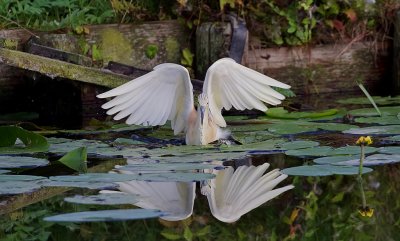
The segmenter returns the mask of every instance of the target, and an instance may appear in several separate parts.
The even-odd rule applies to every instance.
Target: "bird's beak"
[[[204,106],[200,106],[200,122],[202,127],[203,125],[203,121],[204,117],[205,107]]]

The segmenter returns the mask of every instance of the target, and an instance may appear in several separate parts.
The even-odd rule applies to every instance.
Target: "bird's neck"
[[[218,139],[217,137],[218,127],[212,120],[209,110],[208,106],[206,106],[205,111],[203,117],[203,123],[201,123],[201,118],[200,109],[199,107],[197,111],[193,109],[189,116],[188,123],[189,123],[188,128],[186,134],[186,145],[206,145]]]

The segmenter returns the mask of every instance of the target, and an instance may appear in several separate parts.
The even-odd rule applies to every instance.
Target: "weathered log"
[[[221,58],[229,56],[229,49],[231,36],[232,32],[230,24],[225,22],[206,22],[199,26],[196,32],[196,75],[198,78],[203,79],[208,68],[212,63]]]
[[[91,83],[112,88],[127,82],[130,79],[125,76],[112,73],[111,72],[93,68],[86,67],[57,60],[18,51],[0,48],[0,63],[3,63],[12,66],[27,70],[35,71],[48,76],[52,78],[59,77],[89,83]]]
[[[377,90],[382,84],[384,77],[387,73],[387,66],[385,69],[385,61],[388,57],[387,46],[383,43],[359,42],[348,44],[343,44],[325,45],[309,47],[302,47],[262,48],[260,43],[255,39],[251,39],[249,44],[250,48],[245,63],[249,67],[283,82],[290,84],[295,93],[300,94],[313,94],[348,91],[360,91],[355,80],[361,80],[367,87],[369,91]]]
[[[396,15],[396,18],[394,26],[394,31],[393,58],[393,71],[392,82],[393,92],[392,94],[396,95],[400,94],[400,11],[398,11]]]

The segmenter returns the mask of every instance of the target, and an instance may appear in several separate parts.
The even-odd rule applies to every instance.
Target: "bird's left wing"
[[[193,90],[188,71],[184,67],[177,64],[168,63],[155,66],[154,70],[125,84],[97,96],[99,98],[116,97],[103,105],[102,108],[108,109],[107,114],[112,115],[118,113],[113,119],[119,120],[129,116],[125,123],[130,124],[157,126],[165,124],[167,120],[171,120],[171,126],[175,134],[184,131],[187,126],[187,119],[190,112],[194,107],[193,100]]]
[[[265,112],[267,109],[263,102],[273,105],[280,104],[285,97],[281,94],[271,88],[271,86],[287,89],[291,87],[290,86],[273,79],[256,71],[236,63],[233,59],[228,58],[224,58],[215,62],[207,71],[203,88],[203,93],[206,93],[208,98],[210,111],[214,122],[221,127],[225,127],[226,123],[222,116],[221,112],[222,108],[228,110],[233,107],[238,110],[253,109],[257,109]]]

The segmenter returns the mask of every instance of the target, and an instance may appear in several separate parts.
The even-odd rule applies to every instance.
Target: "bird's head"
[[[208,99],[206,95],[202,93],[198,97],[198,101],[199,105],[198,105],[200,116],[200,123],[202,127],[205,115],[204,114],[207,107],[208,109]]]

